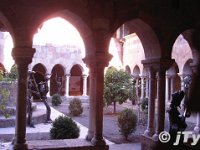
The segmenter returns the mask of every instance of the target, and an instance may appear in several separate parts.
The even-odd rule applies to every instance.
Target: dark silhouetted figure
[[[34,125],[32,121],[32,99],[33,95],[37,95],[42,102],[44,102],[45,105],[47,110],[46,113],[46,121],[44,122],[51,122],[50,116],[51,112],[50,106],[49,105],[47,101],[47,96],[46,96],[48,92],[48,82],[47,84],[48,79],[43,76],[43,75],[38,72],[30,71],[28,71],[28,86],[27,107],[27,114],[28,112],[27,122],[28,126],[33,127],[34,127]]]

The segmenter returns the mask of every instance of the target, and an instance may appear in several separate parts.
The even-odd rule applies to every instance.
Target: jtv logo
[[[200,134],[195,134],[191,131],[184,131],[180,132],[181,131],[177,132],[176,139],[174,143],[172,144],[175,146],[179,145],[180,143],[181,136],[183,136],[183,143],[188,143],[190,137],[192,140],[191,145],[194,146],[198,143],[199,140],[200,142]],[[159,139],[162,143],[166,143],[169,142],[171,137],[169,133],[165,131],[161,132],[159,135]]]

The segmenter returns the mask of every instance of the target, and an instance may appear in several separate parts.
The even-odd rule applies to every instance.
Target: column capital
[[[12,54],[14,61],[15,59],[16,64],[22,64],[26,63],[28,64],[32,62],[32,59],[35,52],[35,49],[30,47],[15,47],[14,49],[13,47]]]
[[[142,64],[146,67],[150,67],[157,71],[165,71],[170,68],[170,66],[176,61],[173,59],[157,58],[154,58],[150,59],[142,60]]]
[[[70,77],[72,75],[70,74],[65,74],[65,77]]]
[[[110,59],[111,61],[112,55],[108,53],[96,53],[95,55],[85,56],[87,57],[83,58],[83,60],[90,69],[92,69],[89,67],[95,67],[100,66],[104,67],[108,66]]]
[[[85,78],[89,76],[85,74],[82,74],[83,79],[85,76]]]

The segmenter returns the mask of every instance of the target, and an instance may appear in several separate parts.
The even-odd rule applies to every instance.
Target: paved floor
[[[49,131],[51,127],[51,123],[47,124],[42,123],[40,124],[35,125],[35,128],[26,127],[27,136],[27,140],[31,140],[40,139],[40,140],[44,139],[49,138]],[[10,127],[6,128],[0,128],[0,150],[7,150],[9,146],[10,142],[5,142],[5,139],[12,139],[12,136],[13,138],[15,132],[15,128],[13,127]],[[107,140],[106,141],[109,146],[110,144],[110,150],[129,150],[133,149],[135,150],[139,150],[141,149],[141,145],[139,143],[131,144],[115,144]],[[80,128],[80,136],[79,138],[83,139],[86,137],[88,129],[84,126],[77,122],[77,123]],[[51,108],[51,119],[54,120],[59,116],[62,115],[64,115],[53,108]],[[37,107],[41,109],[45,109],[43,103],[38,103]]]

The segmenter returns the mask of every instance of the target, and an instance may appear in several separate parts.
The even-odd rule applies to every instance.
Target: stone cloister
[[[64,75],[66,78],[62,80],[66,87],[63,93],[68,94],[70,78],[67,74],[74,74],[70,71],[73,67],[81,69],[78,72],[82,71],[84,87],[81,94],[86,94],[86,76],[89,75],[89,103],[90,107],[89,118],[89,127],[86,139],[89,143],[90,149],[96,149],[100,150],[109,149],[102,135],[103,127],[103,93],[104,69],[108,66],[112,56],[108,50],[111,37],[114,37],[119,40],[122,49],[119,54],[124,66],[131,74],[137,78],[141,78],[141,83],[147,82],[146,92],[142,92],[141,96],[148,96],[149,100],[148,121],[147,129],[141,137],[142,149],[159,149],[164,146],[158,141],[158,134],[164,130],[166,100],[170,101],[170,94],[176,90],[184,88],[182,82],[185,76],[192,76],[192,83],[190,93],[190,109],[194,111],[199,111],[200,107],[197,99],[199,86],[199,58],[200,40],[199,11],[198,6],[200,5],[198,1],[187,1],[171,0],[163,2],[156,0],[154,2],[143,0],[139,1],[131,0],[110,0],[106,1],[88,0],[77,0],[71,1],[57,0],[35,1],[31,0],[27,1],[21,0],[17,2],[3,0],[0,5],[0,31],[7,31],[11,34],[14,45],[12,51],[12,56],[17,65],[18,73],[18,84],[16,114],[15,139],[13,145],[13,149],[28,149],[29,147],[26,141],[26,106],[27,72],[31,63],[33,62],[33,68],[48,71],[44,73],[54,76]],[[51,66],[56,73],[58,69],[60,74],[55,74],[41,64],[38,64],[33,61],[37,47],[33,47],[33,35],[44,21],[54,17],[62,17],[71,23],[79,32],[83,40],[85,47],[85,56],[82,60],[90,71],[86,74],[77,62],[70,66],[67,71],[60,65]],[[125,43],[131,38],[131,34],[136,34],[141,43],[136,46],[138,51],[137,56],[142,59],[135,59],[136,55],[131,55],[131,46],[135,45],[131,42],[131,44]],[[79,149],[88,149],[80,143]],[[199,129],[199,117],[196,129]],[[47,51],[45,55],[49,55],[50,51]],[[50,80],[50,85],[53,81],[54,79]],[[54,93],[55,88],[50,91]],[[61,57],[57,56],[57,61]],[[142,47],[143,51],[139,51]]]

